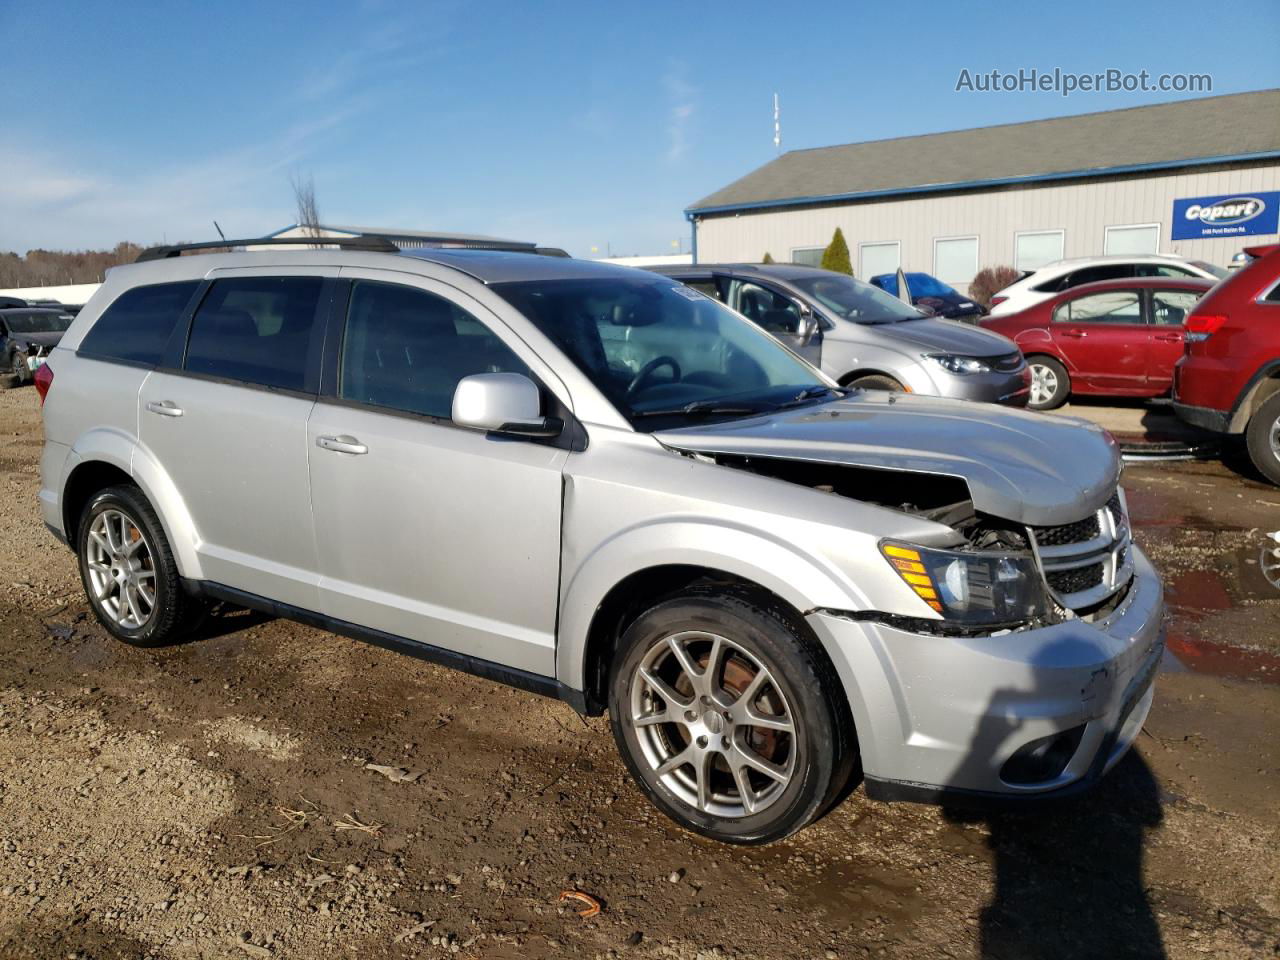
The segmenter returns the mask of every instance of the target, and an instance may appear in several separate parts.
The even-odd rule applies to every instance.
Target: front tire
[[[1264,402],[1252,415],[1246,429],[1247,444],[1251,459],[1259,471],[1274,484],[1280,485],[1280,393],[1276,393]]]
[[[1031,378],[1028,407],[1037,410],[1051,410],[1062,406],[1066,401],[1070,393],[1070,377],[1064,366],[1052,357],[1038,355],[1028,358]]]
[[[642,614],[623,634],[611,671],[610,710],[614,737],[627,767],[655,806],[681,826],[720,841],[742,844],[769,843],[799,830],[825,812],[849,781],[856,757],[847,701],[828,661],[785,608],[765,595],[734,586],[707,584],[666,599]]]
[[[186,632],[198,604],[183,593],[175,559],[154,509],[135,485],[120,485],[104,489],[91,498],[82,512],[77,529],[78,559],[81,579],[95,616],[113,637],[132,645],[152,648],[172,642]]]

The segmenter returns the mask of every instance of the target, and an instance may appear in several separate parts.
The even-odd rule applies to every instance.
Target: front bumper
[[[955,375],[942,371],[929,371],[937,395],[950,398],[1002,404],[1009,406],[1022,407],[1027,404],[1029,397],[1030,378],[1028,367],[1024,364],[1019,370],[1009,373],[994,372],[985,374]]]
[[[1163,588],[1148,559],[1134,546],[1134,579],[1122,604],[1103,621],[1091,624],[1076,620],[996,637],[961,638],[913,634],[875,622],[850,620],[836,614],[814,613],[807,618],[832,656],[846,689],[855,721],[868,793],[871,797],[931,801],[969,797],[1013,799],[1056,796],[1084,790],[1122,758],[1142,727],[1154,697],[1152,683],[1163,648]],[[1035,742],[1074,731],[1080,739],[1059,773],[1032,782],[1012,782],[1005,774],[1012,757]]]

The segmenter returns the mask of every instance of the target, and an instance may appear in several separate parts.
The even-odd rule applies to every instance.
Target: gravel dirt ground
[[[1280,529],[1280,492],[1217,462],[1131,466],[1125,477],[1137,533],[1170,584],[1170,659],[1139,746],[1089,797],[1038,813],[970,815],[928,806],[872,804],[858,791],[814,827],[766,849],[730,849],[683,832],[653,810],[626,777],[604,719],[580,719],[569,707],[301,626],[237,611],[215,616],[191,642],[150,652],[111,641],[88,612],[70,553],[43,530],[36,504],[41,428],[33,388],[0,393],[0,958],[538,957],[709,958],[950,957],[1273,957],[1280,952],[1280,807],[1276,802],[1280,690],[1280,591],[1265,580],[1258,562],[1265,532]],[[589,893],[603,908],[585,919],[557,899],[565,889]]]

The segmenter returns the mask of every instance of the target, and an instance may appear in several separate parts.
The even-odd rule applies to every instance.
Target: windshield
[[[73,319],[70,315],[52,311],[48,312],[6,315],[4,319],[11,332],[17,334],[34,333],[65,332],[69,327]]]
[[[913,298],[924,297],[932,297],[959,296],[958,292],[950,286],[925,273],[913,272],[906,274],[908,285]],[[886,274],[873,278],[873,283],[896,297],[898,293],[897,274]]]
[[[578,280],[526,281],[492,285],[494,289],[551,339],[636,428],[650,430],[692,418],[744,416],[838,395],[821,374],[741,316],[695,290],[664,278],[639,276]]]
[[[859,324],[883,324],[922,319],[922,315],[918,310],[876,287],[848,276],[833,274],[832,275],[797,278],[790,281],[831,314]]]

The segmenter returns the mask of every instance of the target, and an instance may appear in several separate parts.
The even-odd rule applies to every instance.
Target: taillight
[[[1220,329],[1226,322],[1228,318],[1223,315],[1213,315],[1193,313],[1186,318],[1184,322],[1187,333],[1186,338],[1187,342],[1201,342],[1206,340]]]
[[[53,382],[54,377],[54,373],[47,363],[37,368],[34,374],[34,384],[38,394],[42,407],[44,404],[49,390]]]

